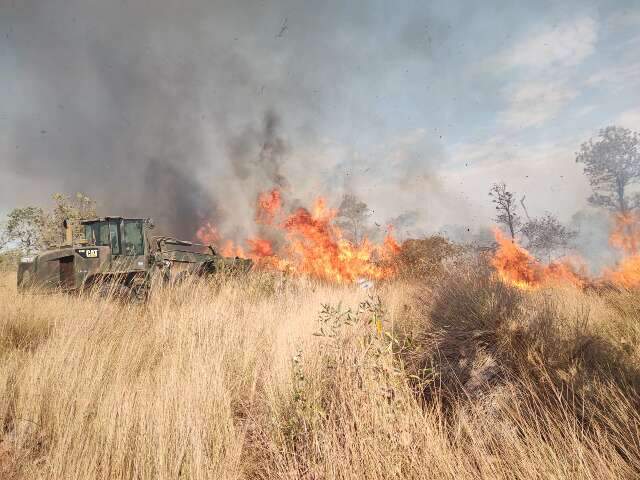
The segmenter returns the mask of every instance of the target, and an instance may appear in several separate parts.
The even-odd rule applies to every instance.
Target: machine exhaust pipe
[[[73,244],[73,232],[72,228],[71,223],[68,219],[64,219],[63,223],[63,227],[65,231],[65,245],[72,246]]]

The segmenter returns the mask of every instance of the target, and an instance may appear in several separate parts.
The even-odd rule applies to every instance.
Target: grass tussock
[[[434,235],[419,239],[409,239],[403,242],[399,251],[392,261],[392,266],[396,272],[398,277],[406,279],[419,279],[423,281],[433,281],[441,278],[449,266],[463,261],[468,249],[452,242],[440,235]]]
[[[0,274],[5,274],[9,272],[15,272],[21,255],[20,251],[16,249],[11,250],[5,250],[0,253]]]
[[[202,479],[239,478],[259,479],[462,478],[637,478],[640,473],[639,359],[639,296],[629,292],[584,292],[562,287],[525,293],[496,282],[485,265],[439,270],[436,284],[394,282],[370,291],[269,275],[232,276],[156,289],[145,306],[88,295],[17,295],[12,276],[5,277],[0,294],[0,478],[72,478]]]

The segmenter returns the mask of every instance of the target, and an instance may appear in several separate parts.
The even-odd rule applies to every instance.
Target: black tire
[[[173,284],[177,286],[182,284],[183,283],[188,279],[190,275],[189,272],[185,271],[181,271],[176,274],[173,279]]]
[[[119,300],[128,296],[128,288],[118,284],[111,282],[102,282],[98,287],[98,294],[101,298],[108,299]]]
[[[22,274],[20,281],[18,285],[18,291],[21,292],[25,292],[30,287],[31,281],[31,273],[29,270],[25,270]]]
[[[129,301],[135,304],[142,304],[146,303],[149,297],[150,290],[148,285],[146,282],[144,283],[130,285],[128,295]]]

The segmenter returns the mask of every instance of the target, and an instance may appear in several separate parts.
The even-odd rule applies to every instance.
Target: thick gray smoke
[[[415,24],[415,16],[408,15],[395,25],[386,25],[385,13],[338,1],[331,5],[290,1],[271,3],[197,0],[134,0],[126,2],[104,2],[80,0],[8,0],[1,5],[0,27],[8,56],[0,57],[3,75],[6,136],[2,139],[0,166],[8,177],[25,180],[14,189],[8,181],[0,198],[4,208],[27,203],[44,203],[53,191],[83,191],[98,199],[104,213],[151,216],[162,229],[189,237],[204,220],[243,230],[249,222],[257,191],[275,186],[291,186],[292,195],[304,197],[305,192],[295,191],[299,184],[310,189],[308,179],[317,176],[323,185],[341,189],[342,162],[349,162],[349,157],[331,158],[326,166],[310,155],[325,134],[362,141],[365,135],[374,138],[385,128],[385,122],[370,116],[362,87],[389,70],[384,58],[429,60],[431,52],[418,52],[410,40],[421,42],[421,25]],[[375,39],[369,33],[386,27],[391,31],[390,38]]]
[[[577,232],[577,236],[572,243],[575,249],[587,263],[589,270],[592,274],[597,275],[602,273],[603,268],[614,266],[621,256],[621,252],[615,250],[610,244],[609,239],[609,235],[613,227],[613,220],[610,214],[605,211],[591,208],[587,208],[575,213],[571,218],[570,227]]]
[[[275,112],[270,109],[265,115],[262,127],[259,131],[252,127],[248,127],[239,135],[233,137],[230,141],[228,147],[233,169],[239,180],[244,182],[251,181],[258,184],[255,187],[260,191],[270,188],[277,187],[282,188],[289,185],[282,171],[282,167],[288,148],[284,139],[279,134],[280,120]]]
[[[174,165],[165,161],[152,159],[148,162],[144,178],[145,194],[150,198],[155,198],[158,202],[152,209],[157,213],[153,220],[161,226],[172,226],[175,231],[179,232],[190,233],[194,232],[207,221],[214,220],[221,220],[222,216],[216,202],[212,197],[210,192],[191,176],[187,175]]]
[[[284,146],[274,137],[278,116],[270,111],[266,114],[265,139],[249,138],[253,131],[236,139],[235,147],[227,152],[219,147],[232,142],[234,132],[259,119],[276,98],[257,98],[267,86],[274,69],[251,63],[251,52],[242,55],[243,45],[216,16],[229,8],[196,1],[189,5],[166,1],[141,1],[124,4],[56,0],[44,2],[24,1],[3,9],[2,21],[10,32],[7,37],[19,54],[16,76],[22,81],[28,80],[29,111],[18,111],[11,133],[15,151],[2,161],[9,161],[9,169],[22,176],[34,179],[46,178],[51,192],[29,192],[37,198],[57,190],[81,190],[98,198],[104,212],[155,217],[158,224],[181,235],[192,235],[203,220],[222,222],[224,212],[219,206],[221,199],[229,203],[229,167],[249,177],[252,167],[240,153],[257,143],[263,148],[256,160],[266,169],[274,169]]]
[[[400,7],[391,2],[207,0],[0,0],[0,171],[4,179],[0,191],[0,211],[24,204],[43,204],[54,191],[83,191],[98,200],[103,213],[152,216],[162,230],[189,237],[206,220],[231,231],[246,232],[250,228],[257,192],[277,185],[286,188],[291,199],[307,203],[308,197],[322,192],[339,199],[345,191],[353,191],[375,210],[374,219],[381,224],[403,212],[421,210],[401,226],[408,231],[432,231],[445,221],[457,221],[460,214],[469,215],[437,179],[441,165],[449,160],[444,139],[464,138],[475,117],[469,109],[490,86],[479,82],[467,67],[503,48],[503,39],[519,33],[516,20],[527,19],[532,9],[542,16],[553,1],[525,7],[506,1],[498,11],[476,2],[407,2]],[[496,27],[502,28],[500,36],[484,35]],[[485,184],[476,197],[486,202]]]

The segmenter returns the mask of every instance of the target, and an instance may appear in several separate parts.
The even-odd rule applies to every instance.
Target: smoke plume
[[[0,167],[3,176],[0,209],[46,202],[52,192],[83,191],[98,201],[101,212],[154,218],[160,230],[190,239],[203,220],[221,226],[227,232],[247,233],[253,220],[253,208],[258,192],[277,186],[285,190],[290,204],[307,203],[310,196],[325,192],[338,202],[344,192],[353,191],[375,211],[372,220],[381,224],[403,212],[423,209],[410,231],[434,230],[445,221],[466,215],[458,198],[444,189],[436,174],[449,158],[443,140],[465,132],[475,117],[468,109],[487,85],[478,81],[475,71],[459,70],[496,50],[501,39],[482,38],[488,43],[468,41],[477,37],[476,25],[488,31],[499,25],[507,39],[518,28],[513,20],[527,18],[534,8],[505,5],[499,12],[470,1],[465,7],[411,1],[401,8],[390,3],[221,0],[129,0],[125,2],[74,0],[5,0],[0,6],[0,90],[4,93],[0,116]],[[419,118],[402,112],[424,112]]]
[[[277,186],[289,190],[292,202],[328,183],[339,199],[342,175],[354,158],[343,152],[330,158],[322,155],[326,136],[342,141],[378,137],[388,126],[370,111],[370,99],[360,95],[373,76],[382,76],[389,68],[380,58],[405,58],[410,62],[422,57],[415,44],[423,40],[414,14],[392,26],[380,12],[338,1],[331,5],[285,1],[270,5],[251,2],[143,0],[124,2],[89,2],[78,0],[23,0],[3,4],[0,25],[8,51],[13,53],[16,62],[7,65],[11,74],[4,77],[6,133],[0,142],[2,168],[12,178],[28,180],[27,188],[7,185],[2,202],[43,203],[54,191],[83,191],[97,199],[103,213],[153,217],[162,230],[190,238],[203,220],[225,225],[228,231],[246,229],[258,191]],[[375,40],[369,32],[387,27],[392,37]],[[439,22],[424,11],[421,15],[433,25]],[[432,52],[425,52],[422,60],[431,61]]]

